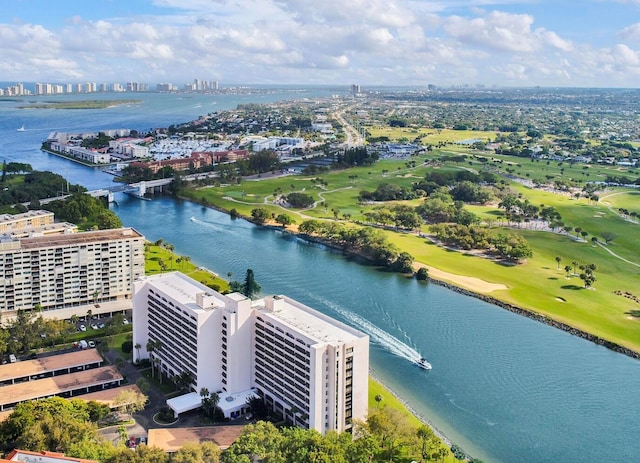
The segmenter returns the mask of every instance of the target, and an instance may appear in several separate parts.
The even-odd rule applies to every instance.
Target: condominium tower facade
[[[131,300],[133,281],[144,275],[144,237],[133,228],[91,231],[75,233],[61,228],[60,233],[48,234],[40,229],[32,233],[9,233],[6,229],[4,235],[0,235],[0,311],[9,315],[20,309],[32,310],[38,306],[44,311],[73,308],[105,302]],[[38,220],[48,220],[48,216],[42,215]]]
[[[187,371],[193,379],[192,390],[199,391],[204,387],[232,401],[234,397],[254,391],[273,409],[302,427],[315,429],[323,433],[329,430],[343,431],[351,429],[354,419],[365,419],[367,415],[369,344],[368,336],[330,317],[285,296],[271,296],[254,301],[238,293],[223,295],[177,272],[144,277],[134,283],[133,310],[133,344],[143,346],[134,352],[134,360],[155,357],[163,372],[170,377]],[[145,349],[149,342],[162,346],[156,351]]]

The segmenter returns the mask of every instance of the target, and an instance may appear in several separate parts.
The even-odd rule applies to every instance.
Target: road
[[[360,146],[364,145],[365,140],[360,134],[343,116],[345,112],[353,109],[356,106],[354,105],[341,109],[334,113],[334,116],[339,123],[343,126],[345,132],[346,138],[345,145],[349,148]]]

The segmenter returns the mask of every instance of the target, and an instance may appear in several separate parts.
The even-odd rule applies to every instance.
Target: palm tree
[[[564,269],[566,273],[566,277],[569,278],[570,274],[570,273],[573,269],[573,267],[569,265],[566,265],[564,268]]]
[[[154,348],[154,341],[150,340],[149,339],[146,345],[146,350],[149,355],[150,359]],[[154,378],[154,372],[153,365],[151,370],[152,372],[152,378]]]
[[[559,271],[560,267],[560,264],[562,260],[563,259],[559,256],[557,256],[556,255],[555,260],[557,263],[557,268]]]
[[[140,343],[136,343],[134,346],[137,352],[137,356],[136,360],[139,360],[140,356],[139,351],[141,347],[142,347]]]
[[[379,394],[378,393],[375,397],[375,401],[377,402],[379,408],[381,403],[383,399],[383,396]]]

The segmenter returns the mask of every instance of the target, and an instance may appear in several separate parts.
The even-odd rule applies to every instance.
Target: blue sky
[[[431,83],[442,86],[473,84],[511,86],[637,87],[640,80],[640,0],[254,0],[16,0],[4,6],[0,26],[1,57],[0,81],[85,82],[170,82],[179,85],[197,78],[237,84],[300,84],[425,85]]]

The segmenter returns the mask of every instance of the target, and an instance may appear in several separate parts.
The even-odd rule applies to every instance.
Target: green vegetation
[[[175,247],[161,239],[153,243],[145,242],[145,274],[149,275],[171,271],[179,271],[201,283],[219,292],[224,293],[230,291],[229,283],[214,273],[202,267],[199,267],[192,263],[190,256],[179,256],[173,252]]]
[[[583,191],[584,180],[577,189],[578,195],[559,190],[534,189],[508,179],[512,174],[525,179],[527,170],[531,177],[549,175],[563,184],[583,171],[582,167],[525,160],[507,155],[478,155],[466,148],[464,159],[442,160],[450,156],[447,151],[437,150],[405,160],[382,160],[372,165],[322,173],[322,177],[292,176],[199,189],[182,190],[182,196],[226,210],[235,209],[239,216],[250,217],[257,213],[263,222],[253,217],[256,222],[267,223],[282,213],[299,217],[300,228],[305,229],[307,220],[315,219],[326,228],[331,224],[351,230],[356,224],[375,224],[399,252],[406,252],[418,262],[458,275],[475,276],[488,283],[503,284],[507,288],[491,292],[491,296],[510,304],[536,312],[639,352],[640,338],[637,302],[617,294],[626,293],[639,296],[635,281],[639,272],[637,263],[637,224],[631,221],[636,191],[622,190],[615,193]],[[514,243],[528,243],[522,256],[528,259],[515,267],[481,255],[446,251],[423,236],[391,230],[388,225],[404,228],[392,209],[398,204],[414,207],[428,204],[423,197],[408,200],[367,203],[360,200],[360,191],[376,191],[382,183],[410,190],[422,182],[434,180],[433,173],[453,173],[455,179],[464,170],[476,172],[488,189],[457,188],[461,195],[491,193],[492,200],[485,204],[464,203],[465,214],[455,221],[481,223],[492,233],[498,232],[514,237]],[[305,192],[319,202],[316,207],[300,210],[285,207],[273,201],[281,191]],[[558,255],[565,264],[596,265],[597,280],[586,289],[579,269],[568,273],[554,261]],[[497,206],[500,202],[510,197],[532,206],[530,214]],[[588,167],[592,179],[627,169],[599,165]],[[423,235],[429,232],[427,225],[423,224],[417,227]],[[456,200],[446,199],[445,204],[458,208]],[[628,215],[621,214],[618,208],[627,209]],[[604,197],[601,204],[593,195]],[[631,262],[627,262],[611,254],[607,250]],[[554,222],[555,234],[548,228]],[[605,237],[613,238],[607,246]],[[449,283],[458,284],[453,278]]]
[[[76,224],[80,230],[100,229],[100,230],[117,228],[122,227],[122,223],[118,217],[113,211],[109,210],[103,201],[83,193],[77,193],[63,200],[56,200],[40,206],[40,208],[53,212],[57,220],[64,221]]]
[[[115,99],[111,100],[89,100],[67,101],[56,101],[33,103],[27,105],[19,106],[20,109],[102,109],[117,106],[132,104],[139,104],[142,100],[130,99]]]
[[[0,206],[5,206],[2,210],[12,213],[8,207],[20,203],[34,203],[34,206],[39,207],[39,200],[45,198],[60,196],[61,194],[78,193],[86,191],[85,188],[79,185],[68,185],[67,181],[60,175],[49,172],[32,171],[30,165],[24,163],[21,171],[12,170],[13,163],[3,164],[3,172],[0,184],[2,188],[0,192]],[[13,213],[24,212],[28,209],[24,206],[20,205]]]

